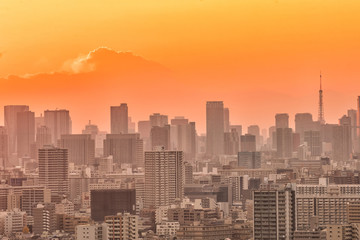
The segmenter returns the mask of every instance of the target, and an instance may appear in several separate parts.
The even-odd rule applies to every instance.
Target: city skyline
[[[323,73],[324,105],[327,122],[337,122],[339,116],[347,109],[356,107],[352,99],[357,96],[359,69],[356,63],[359,52],[359,17],[356,13],[360,8],[360,3],[353,1],[340,2],[334,1],[250,1],[183,1],[175,3],[162,0],[139,4],[127,1],[108,1],[102,4],[97,1],[76,2],[65,1],[57,5],[40,0],[30,3],[16,1],[1,2],[2,18],[0,49],[0,98],[2,105],[19,104],[29,104],[37,115],[45,109],[65,108],[78,113],[74,118],[74,130],[79,133],[83,125],[90,119],[102,129],[109,130],[107,108],[125,102],[129,104],[129,114],[138,122],[154,112],[166,113],[170,116],[182,115],[196,122],[201,133],[205,132],[205,111],[202,107],[205,102],[223,100],[231,109],[230,119],[233,124],[251,125],[255,123],[267,128],[272,122],[272,115],[278,112],[287,112],[291,116],[298,112],[310,112],[315,116],[317,112],[319,71]],[[110,62],[114,62],[126,68],[115,68]],[[178,96],[173,98],[174,85]],[[115,77],[103,77],[104,70],[107,74]],[[99,51],[103,45],[109,51]],[[160,86],[149,91],[151,86]],[[119,57],[116,52],[125,53]],[[119,95],[118,89],[125,89]],[[93,110],[100,114],[90,114]],[[145,21],[148,27],[142,27]],[[44,103],[43,98],[50,99]],[[131,67],[136,73],[129,71]]]

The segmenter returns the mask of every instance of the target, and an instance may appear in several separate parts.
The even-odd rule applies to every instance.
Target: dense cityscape
[[[65,109],[46,110],[37,117],[28,105],[8,105],[4,107],[4,126],[0,126],[0,158],[1,162],[0,209],[0,235],[5,239],[92,239],[96,240],[161,239],[208,239],[261,240],[282,239],[286,240],[325,239],[360,239],[360,161],[357,156],[360,151],[360,97],[354,99],[355,109],[348,109],[345,115],[340,114],[338,123],[326,123],[324,111],[323,91],[320,84],[318,103],[318,113],[316,117],[309,113],[296,113],[294,128],[290,128],[289,113],[275,113],[274,125],[267,129],[262,129],[255,123],[244,130],[241,123],[230,123],[231,106],[226,108],[223,101],[206,101],[206,134],[197,134],[196,123],[182,116],[169,119],[167,115],[158,113],[150,114],[149,119],[134,123],[128,113],[128,106],[125,102],[109,108],[111,132],[107,134],[90,121],[83,129],[81,134],[72,134],[72,124],[71,113]]]

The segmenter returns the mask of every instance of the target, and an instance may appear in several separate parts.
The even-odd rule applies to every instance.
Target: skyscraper
[[[253,191],[254,207],[254,240],[264,240],[275,239],[289,240],[293,239],[293,235],[296,228],[296,219],[295,196],[295,190],[290,186],[280,186],[274,189],[266,188],[264,187],[269,187],[271,186],[265,186],[260,190]]]
[[[170,125],[166,125],[162,127],[158,126],[156,126],[152,127],[150,135],[151,137],[151,143],[152,149],[153,149],[158,146],[163,146],[165,150],[170,150]]]
[[[23,105],[7,105],[9,106],[4,106],[4,116],[5,128],[7,129],[9,140],[8,145],[9,143],[9,154],[13,154],[17,152],[17,114],[20,112],[29,111],[29,106]]]
[[[139,121],[138,124],[138,133],[139,133],[141,138],[143,139],[144,143],[144,150],[147,151],[151,150],[150,131],[151,133],[151,124],[150,120],[146,121]]]
[[[231,131],[229,132],[225,132],[224,135],[224,154],[229,155],[236,155],[239,151],[239,136],[236,130],[237,129],[231,129]]]
[[[249,126],[248,127],[248,134],[254,135],[256,139],[256,149],[259,150],[260,150],[260,148],[262,144],[260,134],[260,127],[257,125],[251,125]]]
[[[25,111],[23,112],[18,112],[17,115],[17,156],[20,157],[30,156],[30,147],[35,141],[35,116],[34,112],[29,111]]]
[[[153,151],[145,152],[145,200],[144,207],[149,208],[156,208],[160,206],[166,206],[172,204],[177,198],[181,200],[183,198],[184,190],[183,154],[183,151],[167,151],[161,150],[159,151]]]
[[[50,129],[52,140],[52,144],[56,145],[57,144],[57,140],[60,139],[61,135],[67,134],[71,134],[72,132],[72,124],[69,112],[68,110],[46,110],[45,112],[44,110],[45,126],[46,126]]]
[[[68,164],[68,149],[57,148],[52,146],[47,145],[42,148],[38,150],[39,172],[39,183],[46,186],[47,188],[51,190],[51,195],[52,201],[60,201],[63,195],[67,195],[69,191]]]
[[[151,127],[157,126],[162,127],[166,125],[168,125],[168,116],[166,115],[162,115],[159,113],[155,113],[151,115],[150,114],[149,118],[151,125]]]
[[[123,134],[127,134],[128,132],[128,107],[126,103],[121,103],[121,105],[119,106],[111,106],[110,111],[111,109],[111,134],[118,134],[122,133]]]
[[[305,131],[304,134],[304,142],[306,142],[308,147],[311,154],[311,156],[321,156],[322,152],[322,144],[321,140],[320,131]]]
[[[239,152],[238,155],[238,166],[242,168],[253,169],[261,168],[261,152]]]
[[[0,164],[2,164],[2,167],[5,169],[8,159],[8,150],[9,152],[8,143],[8,136],[6,128],[4,126],[0,126]]]
[[[280,113],[282,114],[277,114],[275,115],[276,125],[275,123],[276,128],[288,128],[289,126],[289,115],[286,113]]]
[[[290,128],[277,128],[276,131],[277,152],[277,156],[280,158],[290,158],[292,157],[293,147],[293,136],[292,129]]]
[[[216,155],[223,154],[224,150],[224,106],[222,101],[208,101],[206,105],[206,150],[207,154],[212,155]]]
[[[246,135],[242,135],[241,138],[240,143],[241,141],[241,147],[240,151],[245,152],[255,152],[256,150],[256,136],[254,135],[248,134],[244,134]]]
[[[230,117],[229,108],[224,108],[224,132],[229,132],[230,130]]]
[[[94,164],[95,162],[95,140],[91,138],[91,134],[69,134],[67,135],[62,135],[60,140],[59,138],[58,143],[58,147],[68,149],[68,158],[69,162],[71,162],[77,165],[87,165]]]
[[[104,143],[104,156],[107,157],[111,155],[113,156],[113,161],[119,166],[123,163],[129,163],[134,165],[143,166],[143,142],[139,134],[107,134]]]
[[[297,113],[295,116],[295,132],[300,134],[300,143],[303,143],[304,139],[304,132],[306,131],[315,130],[314,127],[315,127],[314,124],[312,114],[308,113]]]

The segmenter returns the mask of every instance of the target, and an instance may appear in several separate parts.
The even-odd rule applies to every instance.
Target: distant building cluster
[[[70,112],[64,109],[48,110],[38,117],[25,105],[9,105],[4,107],[4,126],[0,126],[0,238],[5,239],[120,240],[148,240],[163,239],[198,240],[202,239],[219,240],[227,239],[242,240],[299,240],[312,239],[331,240],[339,239],[348,240],[360,238],[360,96],[357,100],[357,109],[351,109],[339,118],[339,123],[326,123],[324,115],[323,92],[320,87],[318,120],[314,120],[311,113],[296,113],[294,124],[290,124],[288,113],[276,113],[273,126],[263,130],[257,125],[249,125],[246,130],[240,123],[230,123],[230,109],[225,107],[223,101],[207,101],[206,106],[206,135],[198,135],[195,124],[181,115],[169,120],[167,115],[156,113],[150,115],[148,120],[139,121],[136,127],[128,113],[128,107],[126,103],[110,107],[111,133],[102,131],[90,121],[84,128],[81,134],[73,134]]]

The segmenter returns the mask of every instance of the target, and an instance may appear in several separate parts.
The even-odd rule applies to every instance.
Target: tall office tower
[[[170,133],[171,145],[171,149],[174,150],[183,151],[186,159],[191,159],[195,157],[196,151],[196,133],[195,122],[189,122],[187,118],[186,120],[184,117],[175,117],[175,118],[171,120]]]
[[[319,100],[318,117],[318,122],[321,124],[325,124],[324,111],[323,102],[323,98],[322,81],[322,76],[320,72],[320,83],[319,96]]]
[[[306,142],[311,154],[311,156],[321,156],[322,152],[322,145],[320,131],[305,131],[304,134],[304,142]]]
[[[224,106],[222,101],[208,101],[206,104],[206,150],[207,154],[212,155],[218,155],[223,154],[224,148]]]
[[[9,106],[4,106],[4,118],[5,128],[7,129],[9,140],[9,154],[11,155],[17,152],[17,115],[20,111],[21,112],[29,111],[29,106],[23,105],[7,105]]]
[[[338,125],[333,127],[332,141],[333,151],[333,159],[336,161],[346,161],[350,159],[350,156],[352,152],[351,130],[351,119],[348,117],[344,115],[339,121],[340,125]]]
[[[0,126],[0,163],[1,163],[3,168],[5,169],[8,159],[8,155],[9,149],[8,140],[9,142],[7,131],[5,127],[4,126]]]
[[[246,135],[242,135],[240,139],[241,144],[241,148],[240,151],[245,152],[255,152],[256,150],[256,136],[254,135],[248,134],[244,134]]]
[[[136,209],[136,194],[135,189],[95,189],[90,191],[91,205],[91,218],[95,221],[104,221],[105,216],[114,215],[118,213],[122,213],[127,212],[135,215]]]
[[[270,126],[268,132],[269,130],[269,143],[268,143],[271,148],[272,149],[276,149],[276,127],[274,126]]]
[[[241,148],[241,138],[240,140],[242,133],[242,125],[230,125],[230,131],[233,129],[235,129],[238,134],[239,140],[238,138],[239,146],[239,152]]]
[[[71,134],[72,132],[72,124],[70,116],[68,110],[46,110],[45,112],[44,110],[45,126],[46,126],[50,129],[52,140],[52,144],[56,145],[57,144],[57,140],[60,139],[61,135],[67,134]]]
[[[193,167],[190,163],[186,162],[184,164],[184,168],[185,174],[184,172],[185,178],[184,176],[185,182],[183,183],[188,184],[192,184],[193,182]]]
[[[49,128],[45,126],[41,126],[37,128],[36,139],[36,141],[38,148],[42,148],[45,145],[51,145],[51,132]]]
[[[155,113],[151,115],[150,114],[149,118],[151,125],[151,127],[157,126],[162,127],[166,125],[168,125],[168,116],[166,115],[162,115],[159,113]]]
[[[129,213],[121,213],[111,216],[106,216],[105,219],[105,223],[107,224],[108,228],[108,238],[106,239],[127,240],[137,240],[138,238],[138,217],[137,215],[133,215]]]
[[[224,108],[224,132],[229,132],[230,130],[230,123],[229,108]]]
[[[156,126],[152,127],[150,135],[151,137],[151,143],[152,149],[159,146],[163,146],[165,150],[170,150],[170,125],[166,125],[162,127]]]
[[[276,129],[277,149],[277,156],[280,158],[290,158],[292,157],[293,147],[293,136],[292,129],[290,128],[278,128]]]
[[[251,125],[249,126],[248,127],[248,134],[255,135],[256,139],[256,149],[259,150],[260,150],[262,144],[261,141],[260,133],[260,129],[258,125]]]
[[[128,117],[128,133],[135,133],[136,131],[135,126],[136,128],[136,126],[135,122],[133,122],[131,117]]]
[[[261,168],[261,152],[239,152],[238,155],[238,166],[242,168],[250,169],[254,169]]]
[[[278,240],[289,240],[293,239],[293,235],[296,227],[295,193],[291,186],[280,186],[274,189],[267,185],[268,189],[261,189],[253,192],[254,208],[254,240],[267,240],[271,239]]]
[[[67,135],[62,135],[60,139],[58,141],[58,147],[66,149],[68,149],[68,160],[76,165],[91,165],[95,163],[95,140],[91,138],[91,134],[71,134]]]
[[[113,156],[113,163],[117,163],[119,168],[123,163],[132,164],[135,166],[143,166],[143,142],[139,134],[107,134],[104,143],[104,156],[107,157],[111,155]]]
[[[23,157],[29,157],[30,155],[30,147],[35,141],[35,116],[34,112],[29,111],[25,111],[23,112],[19,112],[17,115],[17,148],[18,158]]]
[[[82,134],[90,134],[92,139],[95,140],[98,133],[99,133],[99,129],[97,125],[92,124],[90,120],[89,119],[89,123],[84,127],[86,128],[82,130]]]
[[[151,151],[145,152],[145,197],[144,208],[156,208],[162,206],[167,206],[174,203],[175,199],[183,199],[184,191],[183,155],[183,151],[166,151],[162,150],[160,151]]]
[[[229,155],[236,155],[239,151],[239,136],[236,130],[237,129],[231,129],[231,132],[225,132],[224,135],[224,154]]]
[[[56,230],[56,219],[55,208],[55,204],[51,203],[44,204],[38,203],[34,209],[32,210],[34,219],[33,232],[35,234],[43,234],[44,232],[49,233],[51,233]]]
[[[359,145],[360,143],[360,96],[358,96],[357,103],[357,128],[358,126],[357,131],[358,129],[357,134],[359,141]],[[360,146],[359,147],[360,149]]]
[[[353,109],[349,109],[351,110],[348,110],[347,115],[350,119],[351,121],[351,132],[352,148],[355,150],[357,150],[357,117],[357,111]]]
[[[282,114],[277,114],[275,115],[275,119],[276,125],[275,123],[276,128],[289,128],[289,115],[286,113],[280,113]]]
[[[306,131],[315,130],[314,127],[315,127],[314,124],[312,114],[308,113],[297,113],[295,116],[295,132],[300,134],[300,143],[302,144],[304,141],[304,132]]]
[[[128,107],[126,103],[123,103],[119,106],[111,106],[111,134],[118,134],[122,133],[123,134],[127,134],[128,132]]]
[[[43,115],[41,113],[39,117],[35,117],[35,127],[36,129],[40,127],[45,125],[45,119]]]
[[[68,162],[68,150],[66,149],[57,148],[53,146],[46,145],[42,148],[38,150],[39,174],[39,183],[45,186],[51,190],[51,194],[52,202],[60,201],[63,196],[69,193]]]
[[[144,142],[144,150],[146,151],[150,151],[151,149],[151,143],[150,136],[151,128],[151,124],[150,120],[146,121],[139,121],[138,124],[138,133],[140,134],[140,138],[142,138]]]
[[[38,149],[43,148],[43,146],[52,144],[51,132],[49,128],[45,126],[38,126],[36,132],[36,138],[35,142],[31,147],[31,157],[35,159],[38,159]]]

